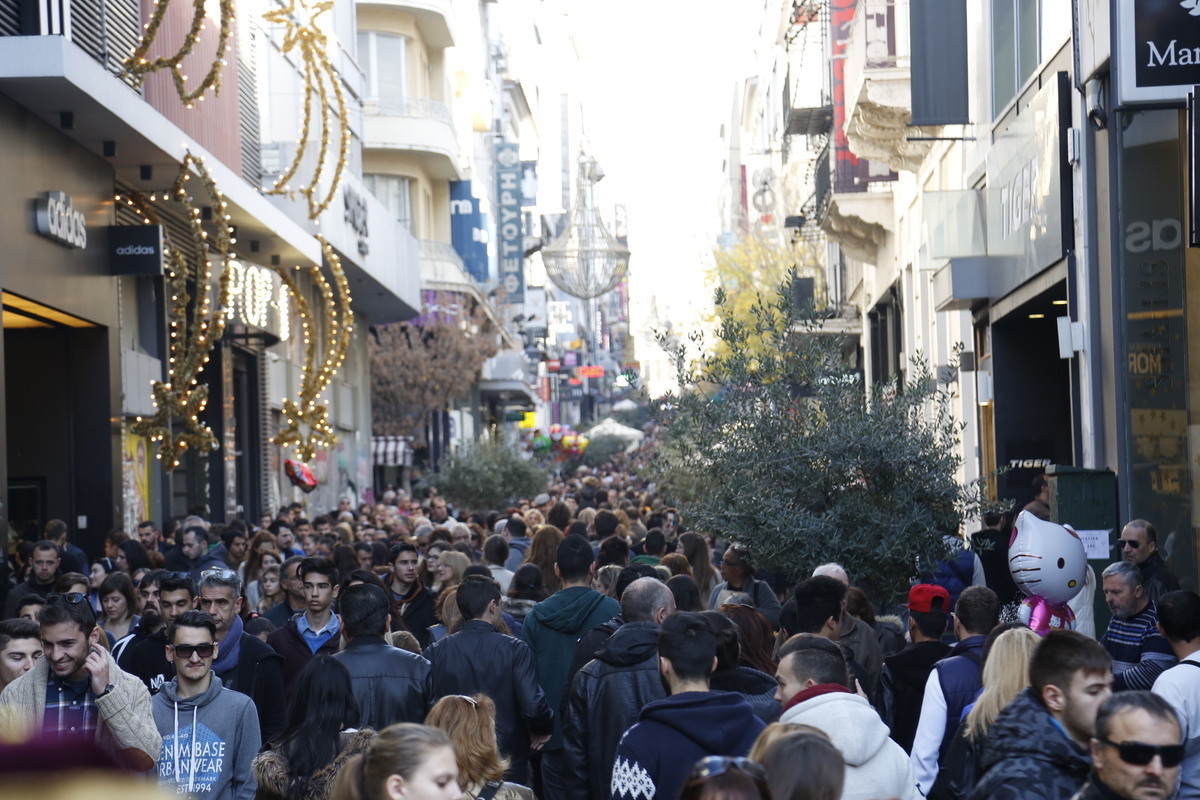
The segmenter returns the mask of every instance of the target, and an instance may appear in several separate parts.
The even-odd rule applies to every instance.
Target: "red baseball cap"
[[[910,589],[906,606],[909,610],[925,613],[936,611],[943,613],[948,613],[950,609],[950,596],[947,590],[942,586],[930,584],[917,584]]]

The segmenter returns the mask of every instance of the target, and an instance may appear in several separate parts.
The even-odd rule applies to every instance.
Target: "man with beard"
[[[27,580],[10,590],[4,618],[11,618],[17,616],[18,607],[31,593],[44,597],[51,593],[55,582],[60,573],[59,569],[61,562],[58,546],[50,540],[42,540],[35,545],[31,558],[31,571]]]
[[[1174,795],[1179,778],[1184,749],[1179,721],[1169,704],[1159,696],[1146,691],[1130,691],[1114,695],[1100,707],[1095,724],[1095,734],[1090,743],[1094,769],[1087,782],[1073,800],[1166,800]]]
[[[174,677],[174,668],[166,655],[166,632],[177,616],[195,607],[195,591],[191,578],[162,571],[148,573],[138,588],[146,597],[142,618],[135,630],[117,642],[113,649],[114,656],[122,669],[142,679],[153,695],[164,683]]]
[[[1100,641],[1113,659],[1114,691],[1130,689],[1150,690],[1157,676],[1175,663],[1176,658],[1169,644],[1157,630],[1158,619],[1156,608],[1145,591],[1142,574],[1136,565],[1125,560],[1108,566],[1102,573],[1104,596],[1114,616]]]
[[[153,767],[161,749],[162,741],[153,720],[149,693],[139,679],[121,670],[106,650],[97,646],[101,633],[86,596],[51,594],[38,615],[44,657],[38,660],[33,668],[7,686],[0,695],[0,728],[17,737],[36,735],[49,739],[68,740],[91,736],[130,769],[143,772]]]

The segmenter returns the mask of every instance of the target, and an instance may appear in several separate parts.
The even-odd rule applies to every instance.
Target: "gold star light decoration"
[[[179,203],[186,213],[191,241],[172,242],[164,225],[164,252],[171,299],[170,339],[167,380],[152,382],[152,398],[157,412],[150,418],[137,417],[130,429],[136,434],[147,436],[157,445],[156,455],[169,473],[178,467],[188,447],[204,453],[219,448],[218,440],[200,417],[208,402],[208,390],[198,379],[210,357],[210,350],[223,334],[229,297],[230,269],[234,239],[226,202],[206,168],[202,158],[187,153],[170,192],[143,194],[115,195],[115,201],[133,207],[145,224],[164,224],[155,203],[162,201]],[[193,177],[198,178],[199,188],[214,212],[215,236],[210,237],[203,224],[201,209],[192,196]],[[212,284],[214,273],[219,275],[215,289]]]
[[[170,70],[178,96],[187,108],[192,108],[196,101],[203,101],[207,90],[211,88],[216,95],[220,92],[221,74],[226,64],[224,57],[228,48],[234,16],[234,0],[219,0],[219,30],[214,58],[207,72],[193,90],[187,88],[188,76],[183,73],[183,60],[194,51],[206,24],[206,0],[193,0],[193,12],[191,24],[180,47],[173,55],[150,58],[149,53],[156,43],[167,12],[172,0],[155,0],[149,21],[145,23],[138,45],[124,61],[124,73],[133,77],[135,86],[141,86],[147,74],[166,69]]]
[[[326,35],[317,24],[317,17],[333,8],[332,0],[311,4],[306,0],[287,0],[287,4],[280,8],[266,12],[263,17],[268,23],[286,26],[280,50],[285,54],[296,50],[303,67],[304,93],[302,122],[296,152],[290,165],[264,193],[292,198],[299,194],[307,200],[309,220],[316,221],[332,202],[346,167],[350,137],[345,99],[339,76],[327,54],[328,47]],[[300,171],[310,140],[319,141],[314,168],[305,183],[293,190],[291,183]],[[330,174],[328,190],[323,192],[320,184],[327,170]],[[333,137],[337,135],[337,154],[333,155]],[[316,107],[315,115],[320,122],[314,122],[314,103]],[[314,135],[314,126],[320,130]]]
[[[338,255],[323,237],[318,237],[334,280],[336,293],[317,266],[308,267],[306,271],[317,290],[322,310],[322,326],[318,331],[311,304],[290,271],[279,267],[275,268],[294,300],[300,319],[305,356],[298,399],[287,398],[283,400],[283,413],[287,424],[271,440],[274,445],[295,447],[300,460],[306,462],[312,460],[318,447],[332,447],[338,441],[328,421],[328,406],[319,399],[343,363],[349,346],[353,324],[349,286]]]

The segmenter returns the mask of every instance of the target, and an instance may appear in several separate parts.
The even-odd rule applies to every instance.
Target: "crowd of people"
[[[295,800],[700,800],[1041,799],[1200,800],[1200,595],[1181,589],[1159,556],[1153,525],[1136,519],[1121,531],[1121,559],[1103,570],[1100,589],[1114,617],[1097,638],[1073,629],[1038,635],[1011,615],[1016,589],[992,546],[969,547],[914,582],[897,614],[881,614],[843,567],[813,563],[812,573],[793,583],[758,567],[748,550],[694,530],[635,479],[611,471],[565,480],[499,511],[451,508],[437,493],[420,500],[397,490],[356,508],[350,500],[309,520],[298,503],[249,522],[211,523],[201,514],[109,534],[103,557],[88,560],[58,519],[14,550],[0,630],[0,736],[17,752],[55,751],[59,770],[74,763],[152,774],[167,791],[192,797]],[[990,518],[975,541],[1003,541],[1006,522]]]

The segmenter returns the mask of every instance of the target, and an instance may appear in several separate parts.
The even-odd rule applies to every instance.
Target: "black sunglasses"
[[[68,593],[53,593],[46,595],[47,602],[53,603],[61,600],[73,605],[82,603],[87,598],[87,594],[76,592]]]
[[[193,653],[197,654],[203,659],[209,658],[214,654],[215,645],[211,643],[206,644],[192,645],[184,644],[172,645],[172,648],[177,656],[185,660],[190,660]]]
[[[762,766],[758,763],[748,758],[742,757],[716,756],[708,756],[698,761],[690,774],[690,779],[705,779],[723,774],[733,767],[755,778],[766,780],[766,773]]]
[[[1104,738],[1098,740],[1106,745],[1115,747],[1121,760],[1131,765],[1142,766],[1149,765],[1156,755],[1160,757],[1163,767],[1177,767],[1182,761],[1186,751],[1183,744],[1158,746],[1137,742],[1128,742],[1116,743]]]
[[[1122,539],[1117,542],[1118,547],[1121,548],[1138,549],[1140,543],[1136,540],[1124,540]]]

